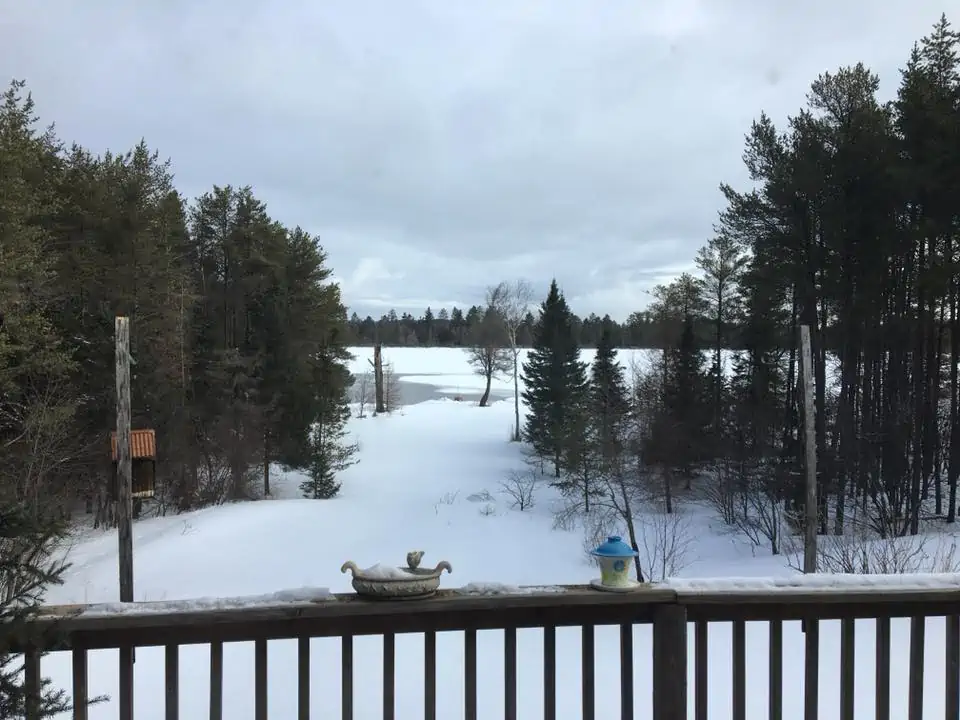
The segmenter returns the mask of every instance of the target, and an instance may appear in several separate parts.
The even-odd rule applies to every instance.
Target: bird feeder
[[[132,482],[131,495],[134,500],[140,500],[154,497],[155,487],[156,442],[154,429],[131,430],[130,438],[132,465]],[[118,500],[118,455],[117,436],[115,432],[111,434],[112,468],[111,496],[113,500]]]
[[[632,590],[641,585],[629,577],[632,561],[639,553],[625,543],[620,536],[609,536],[605,542],[589,553],[600,560],[601,579],[591,581],[591,586],[597,589],[606,591],[621,592]]]

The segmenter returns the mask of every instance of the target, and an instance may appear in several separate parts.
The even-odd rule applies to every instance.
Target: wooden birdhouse
[[[155,491],[156,442],[154,429],[131,430],[132,482],[132,498],[138,499],[153,498]],[[118,496],[117,474],[118,459],[117,436],[114,431],[111,435],[112,477],[111,490],[112,497],[115,501]]]

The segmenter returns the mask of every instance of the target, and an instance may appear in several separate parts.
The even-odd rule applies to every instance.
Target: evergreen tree
[[[17,638],[21,643],[42,642],[42,638],[32,637],[29,628],[42,604],[45,589],[50,585],[60,583],[66,566],[51,557],[56,544],[63,537],[64,529],[60,523],[38,520],[25,504],[6,504],[0,498],[0,630],[5,638]],[[25,717],[29,700],[24,683],[22,656],[12,654],[0,643],[0,720],[18,720]],[[64,690],[52,688],[48,679],[44,678],[41,682],[41,694],[37,701],[38,717],[44,718],[56,716],[72,709]]]
[[[601,333],[594,362],[590,372],[590,379],[585,386],[580,386],[579,372],[576,377],[574,387],[584,387],[576,392],[568,413],[569,417],[563,454],[563,463],[567,475],[553,484],[568,495],[579,494],[584,513],[590,513],[592,499],[608,493],[608,483],[621,478],[625,435],[625,424],[630,408],[622,369],[617,361],[611,328],[609,324]]]
[[[620,456],[624,448],[625,427],[630,411],[629,396],[622,366],[618,363],[613,337],[613,330],[610,324],[605,323],[600,336],[591,370],[590,399],[590,415],[597,428],[597,440],[601,457],[608,461],[615,462]]]
[[[52,260],[46,249],[53,237],[42,221],[55,211],[58,145],[51,133],[34,133],[33,101],[23,95],[23,83],[13,83],[0,104],[0,263],[0,500],[17,505],[22,502],[35,502],[38,512],[48,513],[68,495],[66,476],[74,466],[79,446],[75,438],[78,398],[74,388],[77,366],[56,327],[50,310],[58,288]]]
[[[653,453],[667,467],[678,470],[688,479],[692,477],[694,464],[702,459],[704,433],[708,418],[705,401],[705,376],[703,370],[703,359],[694,333],[693,318],[688,314],[684,320],[678,347],[666,354],[665,381],[663,391],[663,416],[656,425],[652,445],[660,448]]]
[[[326,256],[316,239],[298,227],[285,235],[284,265],[282,272],[282,286],[275,300],[273,328],[265,357],[264,379],[270,389],[272,400],[268,421],[269,434],[265,454],[289,467],[307,467],[313,454],[311,448],[311,429],[321,413],[321,402],[330,397],[347,399],[352,378],[346,370],[346,363],[351,357],[347,349],[346,310],[341,303],[338,286],[329,282],[331,271],[326,265]],[[319,372],[317,358],[321,358],[325,368],[336,368],[335,372]]]
[[[584,431],[587,390],[586,364],[580,360],[579,346],[571,325],[571,313],[555,279],[540,309],[540,316],[534,332],[533,347],[523,365],[523,378],[526,390],[521,394],[528,410],[524,433],[525,438],[539,455],[553,460],[555,477],[559,478],[564,464],[564,454]]]
[[[713,327],[714,332],[711,344],[712,360],[710,371],[712,425],[711,430],[711,450],[717,450],[723,442],[726,398],[726,389],[723,356],[723,352],[729,345],[728,335],[733,322],[740,318],[742,309],[738,285],[747,261],[742,243],[733,232],[719,232],[697,253],[696,262],[703,275],[700,287],[706,307],[707,318]]]
[[[351,379],[349,371],[333,357],[324,353],[316,359],[314,368],[316,409],[317,415],[309,436],[309,452],[308,477],[300,484],[304,496],[313,499],[331,499],[339,493],[341,484],[337,477],[338,473],[355,463],[356,444],[346,442],[347,434],[346,425],[351,416],[347,393]]]

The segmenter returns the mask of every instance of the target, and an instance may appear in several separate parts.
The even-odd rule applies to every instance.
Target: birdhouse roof
[[[131,430],[131,453],[132,459],[145,459],[156,460],[156,450],[155,431],[152,429]],[[112,461],[116,462],[118,460],[117,439],[117,435],[114,431],[111,435],[111,453]]]

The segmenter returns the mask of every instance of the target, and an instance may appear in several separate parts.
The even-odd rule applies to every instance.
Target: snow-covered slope
[[[275,499],[226,506],[140,522],[135,527],[135,596],[138,602],[268,594],[290,588],[325,587],[337,592],[350,590],[349,577],[338,572],[342,562],[402,564],[407,550],[425,549],[424,566],[448,559],[455,573],[443,577],[443,587],[489,582],[532,585],[586,582],[598,574],[585,557],[583,531],[554,529],[555,496],[549,488],[538,489],[535,507],[521,513],[500,486],[511,471],[523,467],[520,446],[507,442],[513,418],[511,400],[481,409],[470,403],[441,400],[410,406],[390,417],[353,419],[350,430],[360,444],[360,462],[343,474],[343,495],[333,501],[298,500],[298,476],[292,472],[275,479]],[[793,572],[783,557],[770,557],[726,530],[700,505],[685,507],[686,560],[679,575],[686,577],[783,577]],[[69,552],[73,565],[63,586],[50,590],[51,603],[112,602],[118,600],[115,532],[81,534]],[[417,381],[443,386],[476,382],[458,350],[390,350],[397,372],[421,374]],[[397,719],[422,717],[422,638],[402,636],[397,639]],[[316,717],[340,716],[339,640],[313,640],[313,705]],[[282,720],[296,716],[296,643],[275,641],[269,646],[270,716]],[[225,718],[253,718],[253,644],[240,644],[226,649]],[[451,632],[438,638],[438,717],[450,719],[462,716],[462,637]],[[491,631],[479,633],[480,718],[502,717],[502,634]],[[380,718],[380,639],[360,638],[354,642],[357,677],[356,718]],[[541,635],[536,629],[518,633],[520,718],[541,716]],[[616,629],[597,630],[597,717],[618,716],[619,644]],[[136,662],[136,717],[140,720],[162,718],[163,653],[160,649],[141,649]],[[191,647],[181,649],[181,718],[203,718],[207,702],[208,650]],[[558,707],[579,717],[579,629],[558,630]],[[729,718],[730,664],[729,627],[711,628],[711,718]],[[748,627],[748,717],[766,717],[766,628]],[[837,718],[839,633],[832,622],[821,629],[821,718]],[[857,625],[858,718],[872,715],[873,629],[869,621]],[[797,626],[785,628],[787,718],[800,717],[802,637]],[[927,631],[929,717],[935,717],[942,699],[943,626],[930,620]],[[894,624],[893,716],[906,716],[907,624]],[[636,628],[637,717],[648,717],[650,704],[649,629]],[[117,660],[114,652],[96,652],[90,659],[90,693],[117,696]],[[70,687],[69,656],[45,657],[42,671],[62,687]],[[91,720],[116,717],[116,705],[109,703],[91,708]],[[367,365],[362,354],[355,364]]]

